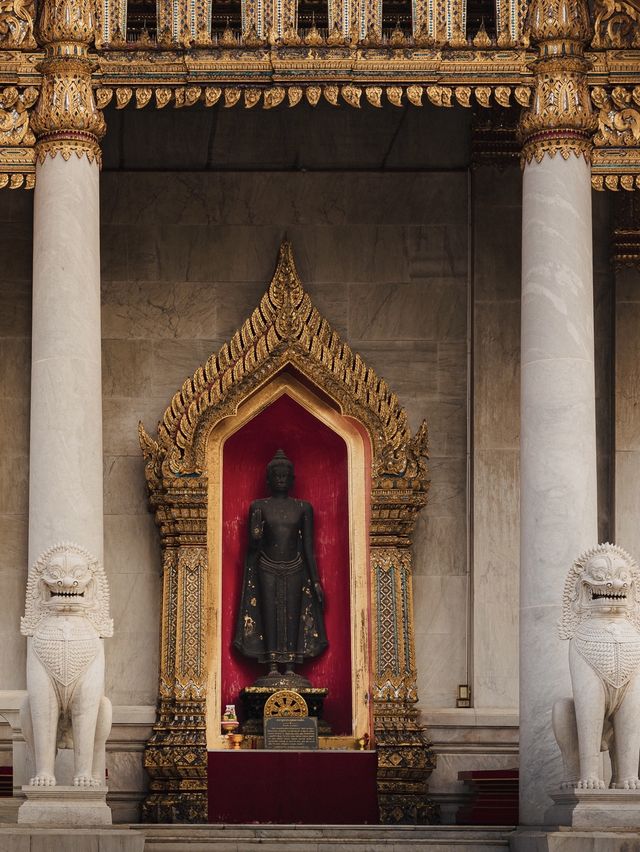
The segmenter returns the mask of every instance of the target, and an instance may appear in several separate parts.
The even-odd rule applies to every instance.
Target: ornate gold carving
[[[287,89],[287,95],[290,107],[296,106],[301,100],[303,96],[303,89],[298,86],[294,86]]]
[[[215,87],[206,87],[204,91],[204,102],[206,107],[211,107],[217,103],[221,96],[222,92],[221,88]]]
[[[149,87],[142,87],[135,90],[135,104],[137,109],[143,108],[150,102],[153,92],[153,90]]]
[[[104,134],[106,128],[103,116],[95,103],[91,75],[91,63],[86,52],[94,33],[93,5],[91,0],[45,0],[38,25],[39,37],[46,47],[45,58],[41,65],[43,75],[39,99],[35,107],[31,124],[38,139],[36,149],[38,158],[42,161],[46,155],[55,156],[59,151],[66,160],[73,151],[79,156],[85,155],[91,160],[100,158],[99,140]]]
[[[471,106],[470,97],[471,99],[472,89],[469,87],[456,87],[454,92],[456,100],[461,107],[470,108]]]
[[[534,158],[539,162],[546,154],[552,157],[559,152],[566,160],[571,154],[589,159],[592,145],[591,136],[596,126],[596,119],[592,112],[587,81],[588,63],[584,56],[584,47],[591,35],[589,16],[586,0],[533,0],[530,10],[530,38],[538,45],[539,57],[533,64],[534,76],[534,90],[531,105],[522,115],[518,133],[523,145],[523,160],[529,162]]]
[[[376,376],[317,312],[297,275],[290,244],[281,245],[276,271],[262,301],[233,337],[185,382],[165,412],[154,438],[139,425],[139,438],[146,464],[145,473],[162,538],[164,577],[159,716],[144,759],[152,780],[151,793],[145,805],[146,818],[163,818],[190,788],[195,798],[185,798],[191,819],[206,799],[205,687],[209,663],[206,652],[207,572],[206,536],[209,507],[206,472],[208,438],[222,421],[238,412],[239,406],[283,371],[292,370],[319,389],[340,414],[358,421],[370,437],[372,451],[369,542],[372,605],[374,726],[379,757],[378,785],[382,816],[388,822],[418,822],[427,820],[426,780],[435,762],[415,713],[416,687],[410,547],[417,513],[425,505],[427,492],[427,429],[424,423],[412,437],[405,413],[383,379]]]
[[[338,106],[338,102],[339,90],[337,86],[333,85],[328,85],[323,88],[323,93],[326,101],[333,106]]]
[[[108,105],[111,100],[113,96],[113,89],[105,88],[98,88],[95,92],[96,105],[98,109],[102,109]]]
[[[622,87],[616,87],[610,93],[601,87],[596,87],[590,91],[594,106],[598,109],[598,129],[593,141],[597,145],[606,145],[618,147],[637,147],[640,143],[640,87],[636,87],[632,93]]]
[[[377,785],[381,824],[423,824],[436,822],[438,817],[437,807],[426,798],[428,793],[427,780],[436,765],[436,758],[427,735],[417,720],[417,714],[414,708],[405,706],[400,710],[397,702],[374,702],[374,729],[378,759]]]
[[[35,0],[0,0],[0,49],[34,49],[36,45],[34,34]]]
[[[376,476],[405,476],[415,480],[424,478],[426,469],[422,460],[426,438],[423,428],[411,439],[406,414],[384,380],[377,377],[328,325],[313,306],[297,274],[290,244],[284,241],[280,249],[278,264],[269,288],[251,317],[231,339],[184,383],[165,412],[155,442],[141,430],[143,450],[147,459],[147,479],[151,485],[162,477],[184,476],[203,472],[206,437],[212,418],[221,418],[223,410],[232,413],[243,396],[265,379],[265,371],[270,374],[288,361],[315,381],[348,411],[357,410],[370,428],[375,449],[374,470]]]
[[[422,86],[415,85],[407,86],[406,92],[408,101],[414,106],[421,107],[422,105],[422,96],[424,90]]]
[[[342,87],[341,94],[346,103],[355,108],[360,108],[360,101],[362,94],[362,88],[349,84]]]
[[[160,87],[155,89],[156,107],[159,109],[163,108],[168,105],[172,97],[173,93],[171,89],[167,87]]]
[[[484,19],[482,19],[481,24],[476,34],[472,40],[474,47],[482,48],[486,48],[491,47],[492,41],[486,30]]]
[[[594,37],[592,43],[592,47],[597,48],[614,49],[640,47],[640,4],[634,0],[596,0],[595,9]]]
[[[34,103],[38,95],[38,90],[33,87],[29,87],[20,93],[16,87],[11,86],[4,89],[0,94],[0,144],[1,148],[17,146],[30,146],[34,144],[35,138],[29,126],[29,109]]]
[[[314,108],[318,103],[322,94],[322,90],[320,86],[314,86],[308,86],[305,90],[305,95],[308,102]]]
[[[42,4],[37,30],[39,39],[45,46],[57,44],[64,45],[71,43],[86,46],[93,40],[94,32],[94,7],[93,0],[48,0]],[[59,52],[64,55],[78,55],[73,51],[63,49]]]
[[[240,99],[243,91],[239,88],[233,87],[235,88],[224,88],[224,106],[228,108],[234,106],[238,103]]]
[[[245,108],[252,108],[259,102],[262,92],[258,89],[246,89],[244,93],[244,102]]]
[[[390,104],[397,107],[402,107],[402,96],[403,92],[402,87],[398,86],[391,86],[386,88],[385,93]]]
[[[284,99],[287,91],[281,87],[273,87],[264,91],[263,100],[263,109],[269,109],[278,106]]]
[[[122,109],[126,107],[131,100],[133,94],[133,90],[129,87],[118,87],[115,92],[116,100],[116,109]]]

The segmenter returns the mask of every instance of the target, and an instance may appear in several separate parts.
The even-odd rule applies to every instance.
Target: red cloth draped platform
[[[208,752],[208,804],[209,822],[243,824],[256,823],[345,825],[378,823],[376,783],[377,754],[372,751],[357,752],[323,751],[272,751],[231,750]]]

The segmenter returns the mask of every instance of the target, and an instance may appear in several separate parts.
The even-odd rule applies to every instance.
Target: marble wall
[[[640,271],[632,266],[616,270],[615,281],[615,517],[614,522],[615,542],[631,552],[636,558],[640,559],[640,319]]]
[[[473,400],[473,651],[472,684],[475,708],[518,708],[519,492],[520,344],[521,172],[516,163],[507,168],[485,166],[474,169],[474,377]]]
[[[0,192],[0,253],[3,259],[0,286],[0,590],[1,609],[0,628],[0,689],[13,690],[25,687],[26,642],[19,632],[20,618],[24,612],[28,530],[29,432],[31,310],[31,237],[33,210],[33,194],[23,191]]]

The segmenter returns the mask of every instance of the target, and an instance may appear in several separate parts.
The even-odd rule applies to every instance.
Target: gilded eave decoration
[[[496,0],[495,27],[467,33],[465,0],[414,1],[410,31],[383,29],[379,0],[327,0],[329,29],[296,29],[296,0],[266,3],[243,0],[241,28],[212,34],[207,4],[160,1],[153,29],[127,35],[127,2],[101,0],[95,10],[95,20],[83,38],[91,38],[88,57],[95,108],[85,92],[86,111],[106,108],[186,108],[199,104],[219,108],[271,109],[326,102],[336,107],[367,108],[437,106],[488,109],[493,106],[531,112],[538,99],[566,98],[581,105],[581,125],[577,130],[585,154],[591,161],[595,189],[635,189],[640,178],[640,2],[597,0],[592,20],[572,12],[585,4],[582,0]],[[42,88],[45,54],[36,48],[36,37],[45,44],[34,21],[34,0],[1,0],[0,5],[0,91],[5,90],[0,109],[0,186],[33,186],[35,165],[31,119],[34,108],[33,91]],[[554,110],[543,109],[523,135],[531,140],[542,129],[542,153],[550,148],[543,131],[555,121]],[[580,55],[572,54],[573,71],[543,45],[579,45]],[[85,12],[87,0],[63,0],[65,6]],[[543,10],[537,19],[526,19],[527,6]],[[39,13],[60,4],[62,0],[44,0]],[[560,35],[549,23],[570,21]],[[100,121],[98,113],[91,119],[96,128]]]
[[[285,241],[280,249],[277,267],[271,282],[259,305],[232,338],[185,382],[173,398],[158,426],[157,436],[152,439],[140,425],[140,438],[146,460],[146,476],[150,489],[158,488],[165,481],[202,474],[205,469],[206,442],[213,423],[236,412],[238,404],[282,369],[291,366],[314,382],[340,406],[343,414],[356,416],[367,426],[373,445],[373,476],[380,482],[399,477],[408,483],[414,483],[417,491],[426,491],[426,467],[427,437],[425,424],[411,437],[405,411],[387,385],[339,336],[314,307],[297,274],[290,244]]]

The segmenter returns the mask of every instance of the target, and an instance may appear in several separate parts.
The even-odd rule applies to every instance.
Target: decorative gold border
[[[365,455],[362,433],[347,419],[288,374],[284,373],[275,377],[238,407],[236,414],[223,420],[211,430],[207,447],[207,464],[209,491],[207,529],[215,532],[208,537],[209,563],[212,567],[210,593],[208,606],[211,638],[209,645],[209,678],[207,702],[207,745],[209,749],[224,749],[227,745],[221,727],[222,706],[220,698],[220,657],[222,652],[221,623],[217,615],[221,598],[222,568],[222,533],[223,453],[226,440],[285,393],[344,439],[347,446],[348,461],[351,636],[353,739],[373,733],[368,702],[371,685],[369,642],[366,626],[370,618],[368,605],[369,587],[367,552],[367,504],[365,486]]]

